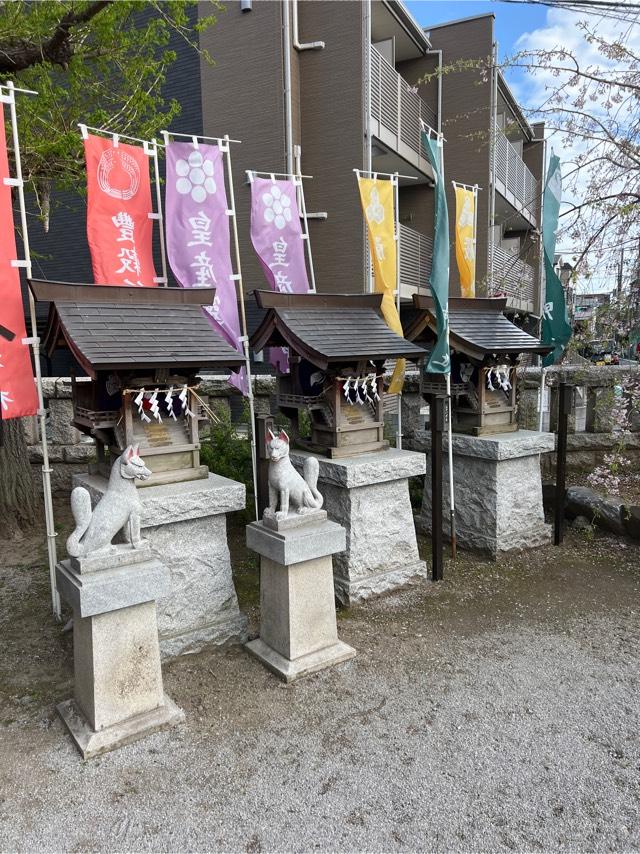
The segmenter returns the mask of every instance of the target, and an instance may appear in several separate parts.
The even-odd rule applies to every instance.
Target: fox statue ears
[[[130,445],[126,450],[124,455],[127,462],[131,460],[131,458],[135,456],[139,456],[139,445],[134,446]]]
[[[289,438],[285,431],[282,429],[277,437],[269,428],[268,431],[271,440],[275,440],[277,438],[289,444],[290,442]]]

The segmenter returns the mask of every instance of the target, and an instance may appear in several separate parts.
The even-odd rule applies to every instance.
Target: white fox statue
[[[324,499],[317,488],[319,469],[318,459],[311,457],[305,458],[302,477],[295,469],[289,458],[290,445],[289,438],[283,429],[278,436],[269,430],[270,440],[266,443],[270,461],[268,478],[269,494],[269,505],[264,512],[264,517],[274,517],[279,520],[286,519],[291,505],[299,515],[322,509]]]
[[[92,512],[90,493],[83,487],[75,487],[71,494],[71,507],[76,527],[67,540],[67,551],[70,557],[83,557],[93,553],[109,551],[113,538],[123,528],[125,538],[135,548],[139,548],[142,543],[140,532],[140,520],[142,512],[142,504],[137,494],[135,480],[147,480],[151,473],[139,455],[139,447],[129,446],[113,464],[107,488],[104,494]]]

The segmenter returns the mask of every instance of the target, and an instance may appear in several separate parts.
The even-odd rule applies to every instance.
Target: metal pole
[[[226,155],[227,175],[229,191],[231,217],[235,255],[235,271],[234,278],[237,284],[242,334],[242,340],[248,388],[248,397],[250,416],[252,470],[254,486],[254,500],[256,521],[259,519],[258,502],[258,493],[256,433],[253,386],[250,363],[250,357],[247,328],[240,254],[236,213],[235,197],[230,153],[229,136],[225,135],[222,150]]]
[[[457,547],[455,509],[453,462],[452,421],[451,373],[450,366],[446,378],[447,412],[448,454],[449,480],[450,516],[451,548],[452,559],[456,560]],[[438,135],[438,143],[440,148],[441,170],[441,174],[444,180],[444,140],[442,135]],[[449,354],[449,323],[447,318],[447,329],[446,336],[447,354]]]
[[[311,281],[310,291],[314,293],[316,292],[315,274],[313,262],[306,207],[302,177],[299,167],[299,161],[298,159],[297,169],[298,175],[294,177],[294,181],[298,185],[301,208],[300,212],[304,223],[304,232],[302,237],[306,244],[306,250]]]
[[[442,444],[443,422],[442,397],[433,393],[430,397],[431,458],[431,491],[432,513],[432,580],[437,581],[443,578],[442,490]]]
[[[478,185],[476,184],[473,189],[474,191],[474,214],[473,235],[474,257],[474,272],[472,286],[473,284],[473,295],[476,296],[477,259],[477,215],[478,193]]]
[[[396,306],[399,317],[400,315],[401,290],[400,271],[400,257],[401,243],[400,232],[399,209],[399,176],[397,172],[392,179],[394,185],[395,226],[396,254]],[[397,419],[396,448],[402,449],[402,391],[397,394],[397,404],[398,406]]]
[[[158,156],[158,143],[154,137],[151,142],[151,153],[154,163],[154,170],[156,193],[156,200],[157,212],[152,217],[158,221],[160,242],[161,258],[162,276],[162,280],[154,279],[166,287],[168,286],[166,251],[163,218],[162,202],[160,180]],[[150,149],[145,144],[146,151]]]
[[[538,432],[542,432],[543,428],[544,395],[546,375],[548,368],[544,367],[541,367],[541,374],[539,394],[538,428]]]
[[[568,419],[571,403],[573,387],[568,385],[564,382],[560,382],[558,389],[558,424],[556,454],[556,475],[554,521],[554,545],[562,544],[564,533],[565,499],[566,465]]]
[[[283,16],[283,52],[284,86],[285,126],[285,141],[286,169],[290,174],[293,170],[293,127],[291,81],[291,34],[289,0],[283,0],[282,4]]]
[[[49,457],[46,430],[46,412],[44,405],[40,359],[40,342],[37,332],[37,323],[34,296],[28,287],[29,308],[31,329],[31,336],[28,340],[33,350],[38,399],[38,421],[43,460],[42,471],[50,584],[53,613],[57,621],[61,621],[61,603],[56,584],[55,568],[57,561],[56,538],[52,498]],[[9,80],[5,86],[9,91],[8,101],[10,110],[16,174],[25,261],[16,264],[25,267],[27,280],[32,278],[32,271],[20,151],[15,100],[14,84]]]

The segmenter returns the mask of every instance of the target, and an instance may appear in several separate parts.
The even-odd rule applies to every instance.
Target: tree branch
[[[39,43],[21,41],[13,41],[0,46],[0,74],[7,74],[15,73],[36,65],[46,62],[61,66],[65,71],[74,53],[74,49],[72,41],[72,32],[73,28],[87,23],[106,8],[114,0],[96,0],[79,12],[69,11],[58,22],[50,38]]]

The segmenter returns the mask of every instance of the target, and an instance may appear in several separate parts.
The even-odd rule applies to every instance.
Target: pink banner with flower
[[[304,241],[296,195],[296,186],[293,179],[279,180],[254,176],[251,185],[252,198],[251,213],[251,239],[271,289],[285,293],[305,293],[309,291],[309,285],[306,266]],[[282,372],[288,372],[288,359],[286,350],[271,348],[270,362]]]
[[[228,207],[225,183],[223,154],[219,147],[200,143],[197,148],[190,142],[171,142],[166,149],[166,224],[167,252],[171,268],[181,287],[212,287],[216,289],[213,304],[203,309],[212,327],[238,351],[243,352],[236,288],[232,265]],[[248,391],[245,369],[236,374],[232,373],[230,382],[246,395]]]
[[[271,289],[286,293],[306,293],[309,289],[305,259],[304,241],[296,195],[296,187],[292,179],[279,180],[254,176],[251,186],[252,197],[251,216],[251,239]]]

